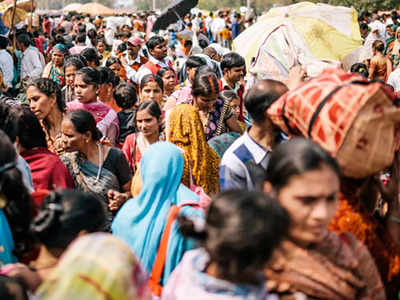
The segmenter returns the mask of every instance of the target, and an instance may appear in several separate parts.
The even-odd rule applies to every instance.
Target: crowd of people
[[[400,157],[397,153],[399,119],[393,116],[393,136],[387,138],[397,146],[379,150],[395,157],[386,167],[364,178],[348,178],[349,167],[333,156],[312,133],[311,123],[308,136],[302,137],[289,130],[293,122],[285,117],[285,106],[280,110],[286,126],[280,126],[269,110],[283,98],[312,81],[300,66],[293,67],[286,82],[270,79],[250,80],[245,58],[231,50],[231,41],[256,20],[252,15],[242,16],[234,11],[222,10],[205,17],[202,13],[188,14],[177,25],[156,33],[151,31],[156,17],[152,12],[124,16],[124,25],[109,28],[105,18],[68,14],[59,17],[41,16],[40,26],[19,27],[0,37],[0,299],[158,299],[173,300],[196,299],[395,299],[400,296],[400,205],[399,199]],[[359,16],[360,31],[369,54],[352,66],[350,75],[363,87],[373,83],[397,108],[396,93],[400,91],[400,16],[394,11],[388,14],[362,12]],[[358,150],[371,142],[364,139],[358,142]],[[189,37],[180,35],[179,26],[190,32]],[[377,104],[373,110],[383,114],[383,108]]]

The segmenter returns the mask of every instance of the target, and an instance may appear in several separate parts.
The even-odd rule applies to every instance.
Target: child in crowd
[[[226,102],[228,102],[233,114],[237,119],[240,127],[244,132],[246,129],[246,123],[239,120],[240,116],[240,99],[236,92],[233,90],[225,90],[220,93],[220,98]]]
[[[218,299],[222,300],[245,299],[279,299],[268,293],[265,287],[265,280],[262,275],[263,269],[270,258],[274,249],[278,247],[282,239],[288,234],[289,224],[289,216],[276,200],[262,193],[237,190],[233,190],[221,194],[214,199],[208,211],[205,224],[201,222],[193,222],[182,216],[178,217],[181,232],[187,236],[195,237],[203,241],[203,248],[186,252],[181,262],[172,274],[163,291],[162,300],[177,300],[186,299],[190,294],[190,299],[197,300]]]
[[[135,115],[137,102],[137,93],[135,88],[132,84],[128,83],[122,83],[115,88],[114,94],[114,98],[117,104],[122,110],[118,114],[118,118],[120,126],[120,134],[118,140],[118,144],[122,145],[128,135],[136,131],[135,119]]]

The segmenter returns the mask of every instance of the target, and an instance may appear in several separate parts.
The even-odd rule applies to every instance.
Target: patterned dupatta
[[[110,171],[91,162],[85,158],[78,152],[74,152],[70,153],[67,153],[60,158],[67,167],[71,173],[72,177],[74,178],[75,186],[84,191],[94,195],[101,200],[105,210],[107,219],[107,228],[109,228],[113,218],[113,213],[108,208],[108,198],[107,194],[108,190],[112,189],[120,191],[120,186],[117,177]]]

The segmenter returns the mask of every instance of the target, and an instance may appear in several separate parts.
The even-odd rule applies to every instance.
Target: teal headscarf
[[[142,189],[139,195],[135,198],[130,199],[122,206],[114,220],[111,228],[113,233],[127,243],[133,252],[140,260],[144,267],[150,275],[152,269],[163,231],[166,223],[167,215],[171,205],[179,205],[185,202],[199,202],[198,196],[181,183],[184,166],[184,159],[181,150],[173,144],[168,142],[159,142],[150,146],[143,154],[141,164]],[[183,238],[178,229],[178,223],[174,222],[169,239],[167,255],[163,276],[160,284],[164,286],[169,276],[180,261],[185,251],[193,248],[192,242]],[[190,206],[184,206],[181,210],[181,214],[190,217],[204,218],[203,212]]]
[[[63,44],[57,44],[52,48],[52,52],[53,50],[57,50],[61,52],[65,55],[66,54],[68,54],[68,48]]]

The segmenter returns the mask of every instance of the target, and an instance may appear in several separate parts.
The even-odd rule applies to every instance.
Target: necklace
[[[206,116],[205,114],[204,116],[204,112],[200,111],[200,117],[203,125],[203,129],[205,130],[207,129],[209,124],[209,120],[210,112],[207,112]],[[204,119],[205,117],[205,121]]]

